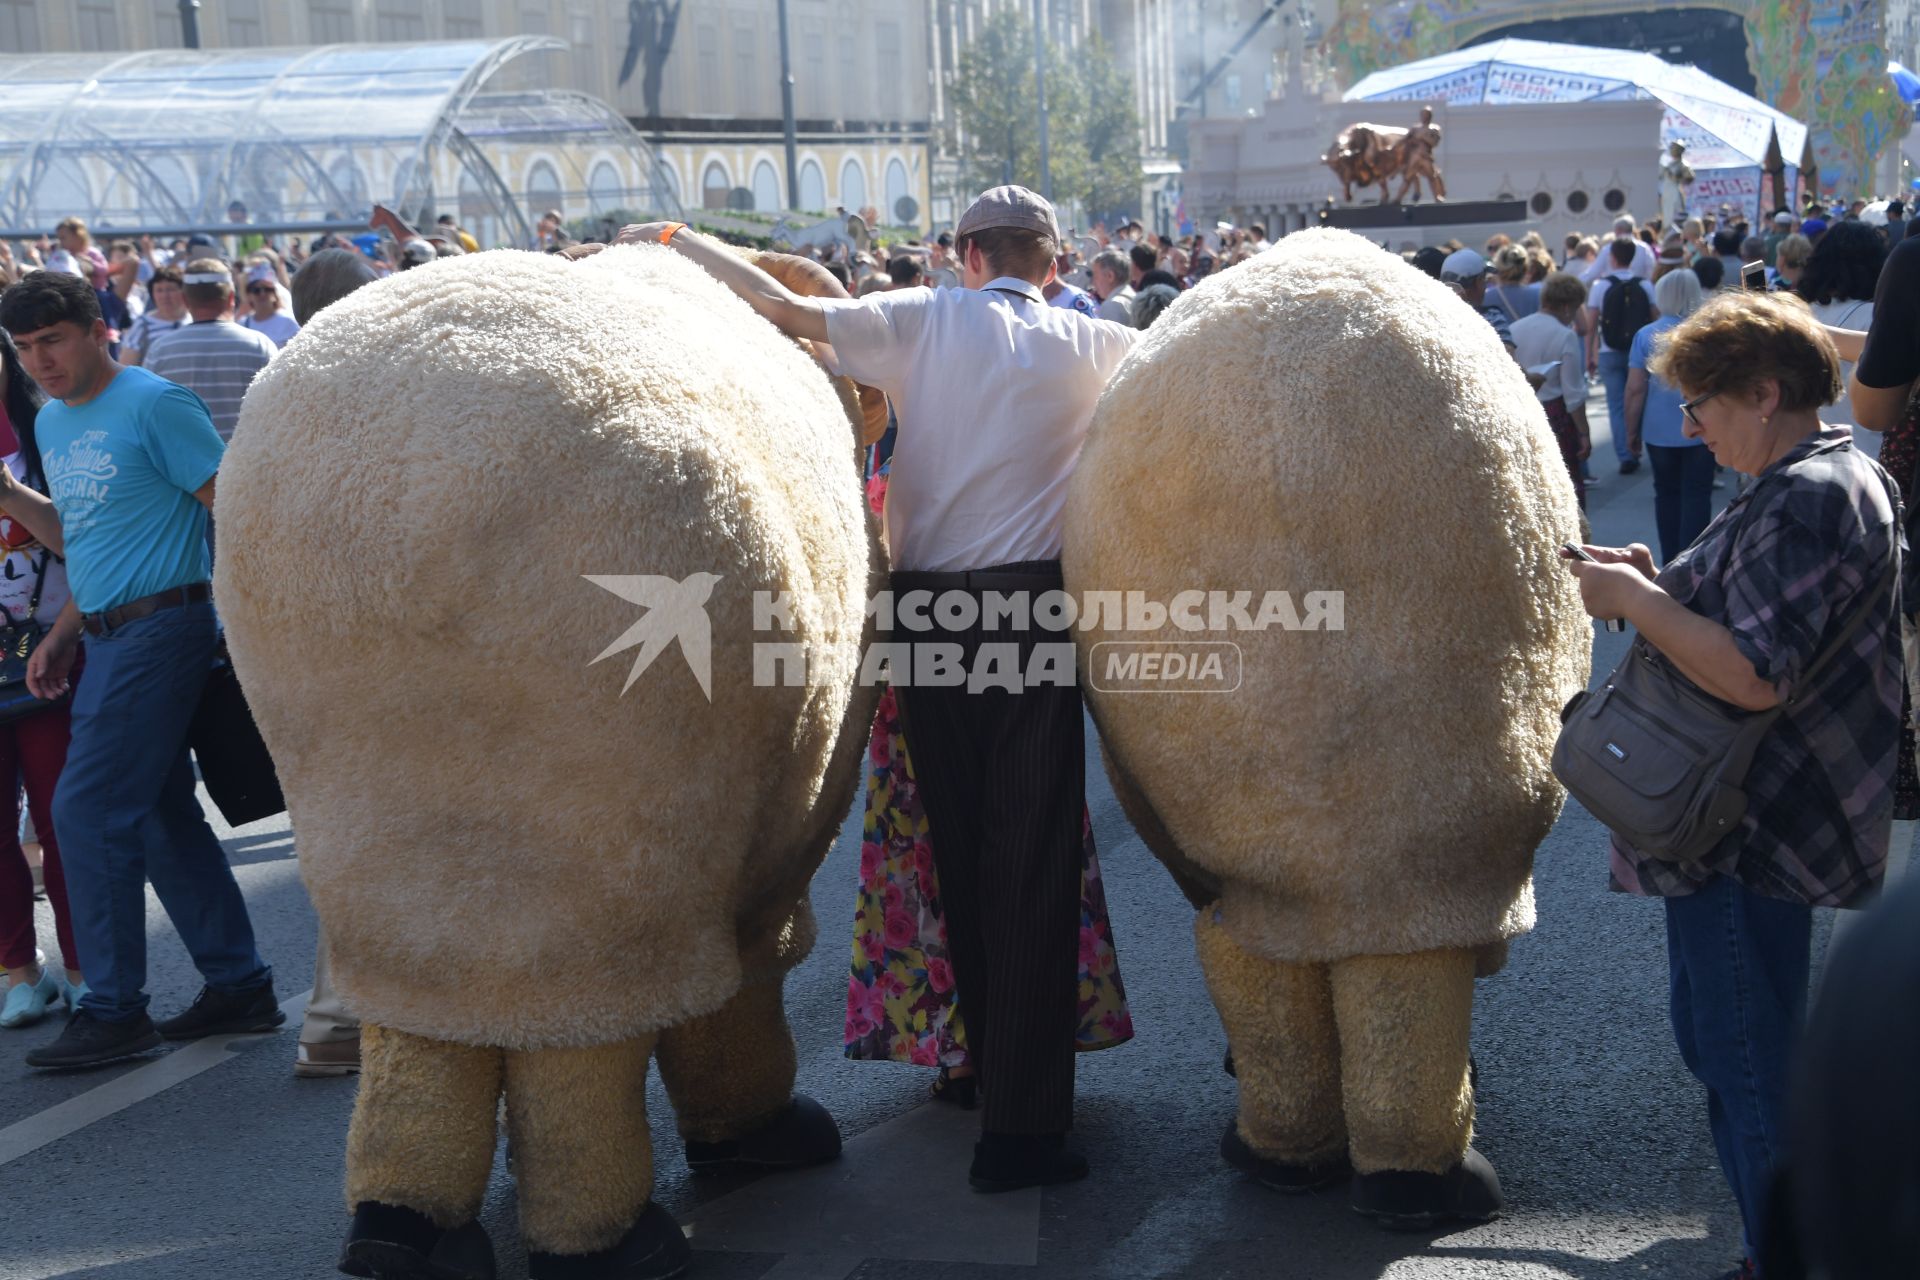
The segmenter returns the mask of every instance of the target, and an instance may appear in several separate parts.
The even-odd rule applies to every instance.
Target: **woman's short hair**
[[[1563,271],[1548,275],[1542,284],[1539,302],[1541,309],[1558,313],[1563,313],[1575,310],[1584,304],[1588,295],[1586,286],[1574,275]]]
[[[956,251],[964,263],[969,253],[969,246],[978,246],[990,267],[998,274],[1029,280],[1041,279],[1059,250],[1053,239],[1044,233],[1020,228],[997,227],[980,230],[956,238]]]
[[[1555,263],[1550,253],[1542,247],[1529,247],[1528,252],[1528,262],[1525,282],[1530,284],[1543,282],[1555,269]]]
[[[1688,218],[1684,223],[1682,229],[1685,236],[1698,240],[1704,233],[1704,224],[1700,218]]]
[[[1135,328],[1142,329],[1149,328],[1165,309],[1177,300],[1180,292],[1173,286],[1162,283],[1155,283],[1140,291],[1132,304],[1132,316]]]
[[[1509,243],[1498,248],[1493,255],[1492,268],[1499,282],[1503,284],[1518,284],[1523,281],[1527,271],[1528,255],[1525,247]]]
[[[1886,242],[1879,229],[1865,222],[1843,220],[1832,225],[1805,259],[1805,270],[1794,290],[1811,304],[1872,299],[1888,252]]]
[[[310,256],[293,277],[291,290],[293,311],[296,322],[304,326],[320,311],[364,285],[377,280],[378,274],[370,262],[360,254],[342,249],[325,249]]]
[[[1704,295],[1698,276],[1691,270],[1684,267],[1676,267],[1659,278],[1654,287],[1655,305],[1662,316],[1687,317],[1701,306]]]
[[[1833,343],[1802,300],[1792,295],[1741,291],[1718,295],[1656,341],[1656,350],[1647,367],[1654,376],[1690,397],[1730,393],[1750,393],[1770,378],[1779,384],[1781,410],[1802,411],[1830,404],[1841,395],[1841,362]]]
[[[163,284],[170,284],[176,287],[184,287],[182,271],[179,267],[169,264],[156,268],[153,272],[148,282],[149,293],[156,286]]]

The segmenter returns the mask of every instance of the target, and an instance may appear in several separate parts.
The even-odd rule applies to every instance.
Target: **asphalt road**
[[[1501,1277],[1631,1278],[1718,1275],[1736,1256],[1738,1225],[1708,1140],[1703,1097],[1683,1070],[1666,1028],[1664,935],[1659,905],[1607,893],[1602,829],[1571,805],[1536,858],[1540,925],[1478,994],[1475,1045],[1481,1072],[1478,1143],[1501,1171],[1511,1208],[1499,1222],[1467,1231],[1386,1235],[1353,1216],[1341,1190],[1300,1200],[1277,1197],[1230,1172],[1215,1151],[1235,1098],[1220,1063],[1224,1042],[1193,957],[1189,913],[1169,878],[1132,833],[1092,760],[1090,797],[1122,967],[1139,1035],[1129,1046],[1080,1058],[1077,1138],[1095,1170],[1084,1184],[1001,1197],[976,1197],[965,1188],[971,1117],[925,1102],[926,1070],[846,1061],[840,1051],[849,925],[859,856],[856,811],[813,886],[823,942],[788,982],[789,1011],[800,1047],[800,1087],[831,1107],[849,1141],[844,1160],[808,1175],[696,1182],[686,1172],[657,1081],[651,1098],[660,1201],[689,1226],[699,1277],[938,1280],[950,1277]],[[185,1048],[145,1061],[78,1075],[36,1075],[20,1057],[58,1032],[55,1024],[0,1034],[0,1280],[62,1276],[126,1280],[328,1276],[345,1221],[340,1168],[354,1081],[301,1081],[291,1075],[297,1015],[282,1034]],[[223,833],[282,996],[295,1013],[310,982],[315,933],[283,819]],[[1603,435],[1596,443],[1591,513],[1597,541],[1652,540],[1649,477],[1617,478]],[[157,1013],[184,1006],[199,982],[157,905],[150,901],[151,987]],[[498,1166],[485,1213],[509,1279],[523,1276],[510,1183]],[[1610,667],[1625,640],[1597,635],[1596,671]],[[567,974],[545,975],[564,1000]]]

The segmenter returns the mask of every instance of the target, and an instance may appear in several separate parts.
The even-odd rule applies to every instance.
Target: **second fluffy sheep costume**
[[[582,261],[501,252],[432,264],[359,291],[325,311],[255,382],[220,478],[218,592],[235,662],[285,783],[304,879],[324,924],[340,994],[365,1023],[361,1092],[349,1138],[350,1274],[484,1276],[476,1216],[494,1153],[496,1103],[504,1096],[533,1276],[666,1275],[686,1260],[678,1230],[650,1200],[652,1173],[644,1106],[648,1057],[656,1055],[693,1160],[786,1162],[838,1152],[830,1117],[792,1092],[796,1057],[781,1004],[781,978],[814,939],[805,891],[849,804],[876,693],[855,678],[881,551],[861,496],[851,401],[809,357],[690,263],[648,246]],[[634,648],[611,651],[648,611],[608,585],[642,575],[701,594],[711,637],[710,697],[698,672],[706,655],[684,629],[639,672]],[[756,677],[756,640],[805,646],[799,682]],[[755,593],[792,591],[785,630],[756,632]]]
[[[1132,590],[1166,604],[1182,592],[1248,592],[1253,614],[1268,591],[1343,593],[1342,629],[1181,631],[1080,633],[1084,678],[1122,804],[1195,901],[1200,958],[1238,1063],[1241,1110],[1225,1142],[1229,1156],[1277,1186],[1310,1187],[1356,1169],[1358,1205],[1402,1225],[1497,1208],[1497,1181],[1469,1147],[1473,1114],[1468,1045],[1475,970],[1498,967],[1507,940],[1533,927],[1532,856],[1563,802],[1548,764],[1561,706],[1588,678],[1591,630],[1556,549],[1579,535],[1576,500],[1535,397],[1490,328],[1442,286],[1347,232],[1307,231],[1196,287],[1160,319],[1107,389],[1074,480],[1067,513],[1065,569],[1069,591]],[[1231,692],[1181,694],[1114,692],[1102,641],[1233,642],[1243,663]]]

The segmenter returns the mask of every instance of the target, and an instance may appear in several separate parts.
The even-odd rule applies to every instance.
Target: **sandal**
[[[976,1107],[978,1092],[978,1081],[973,1075],[955,1077],[951,1074],[948,1068],[942,1067],[939,1076],[930,1087],[929,1094],[932,1100],[952,1104],[964,1110],[972,1110]]]

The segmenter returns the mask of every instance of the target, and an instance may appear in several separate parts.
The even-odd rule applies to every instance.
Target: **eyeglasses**
[[[1713,392],[1690,401],[1681,402],[1680,408],[1685,418],[1695,426],[1704,429],[1704,425],[1696,413],[1696,408],[1717,396],[1719,392]]]

